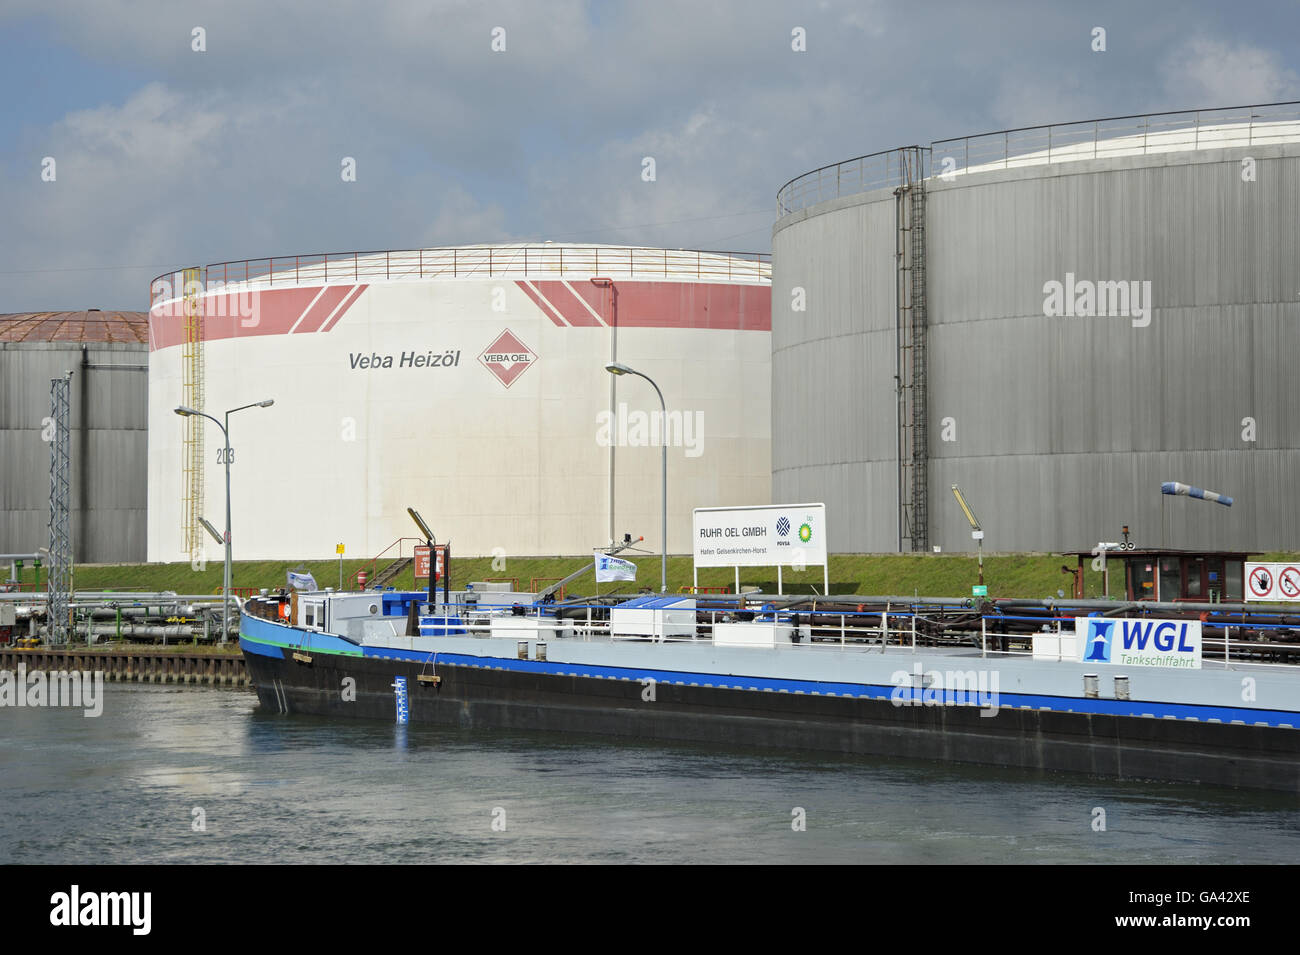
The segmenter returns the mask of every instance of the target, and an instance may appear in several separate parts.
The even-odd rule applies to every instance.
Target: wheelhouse
[[[1131,601],[1147,600],[1165,602],[1242,602],[1245,596],[1244,564],[1253,554],[1241,552],[1172,549],[1115,549],[1105,551],[1106,592]],[[1061,568],[1074,576],[1074,597],[1083,598],[1083,570],[1086,563],[1098,560],[1098,551],[1094,549],[1086,552],[1072,552],[1077,559],[1077,569]]]

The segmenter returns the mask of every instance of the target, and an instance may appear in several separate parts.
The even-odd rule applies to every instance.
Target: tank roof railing
[[[928,148],[930,174],[946,180],[959,174],[1081,160],[1204,149],[1300,142],[1300,100],[1275,103],[1118,116],[1066,123],[1016,128],[932,142]],[[897,175],[853,175],[858,166],[905,150],[884,151],[815,170],[790,181],[778,193],[778,217],[829,199],[903,184]]]
[[[1108,117],[1078,122],[1019,128],[932,142],[935,172],[941,175],[1068,161],[1235,146],[1266,145],[1300,140],[1300,102],[1289,102]]]
[[[821,167],[788,181],[778,192],[778,217],[834,198],[887,188],[897,188],[928,176],[928,147],[910,146],[889,149]]]
[[[204,291],[227,286],[258,288],[334,282],[387,281],[458,278],[601,276],[706,280],[760,283],[770,282],[770,254],[679,250],[603,245],[562,245],[539,243],[508,245],[292,255],[217,263],[205,267]],[[150,288],[150,304],[182,295],[181,272],[175,270],[153,279]]]

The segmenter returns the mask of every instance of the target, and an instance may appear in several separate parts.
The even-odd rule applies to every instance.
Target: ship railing
[[[1257,666],[1294,665],[1300,662],[1300,642],[1277,642],[1265,639],[1263,635],[1267,631],[1294,633],[1299,629],[1293,624],[1248,623],[1236,624],[1218,621],[1202,623],[1202,660],[1244,667]],[[1056,616],[1047,618],[1004,614],[993,614],[983,616],[982,623],[986,629],[989,622],[1014,621],[1039,623],[1051,626],[1051,632],[1056,636],[1073,636],[1075,620],[1088,618]],[[1057,660],[1074,659],[1065,656],[1058,650]],[[1035,636],[1031,633],[1012,635],[1021,638]]]
[[[828,629],[823,623],[813,627],[803,624],[800,632],[809,634],[808,643],[795,645],[812,649],[877,647],[910,645],[914,649],[918,648],[916,619],[922,615],[891,610],[879,615],[880,621],[874,626],[851,623],[849,618],[861,618],[863,614],[829,614],[818,612],[817,617],[838,616],[838,626]],[[609,606],[602,604],[567,604],[564,609],[581,611],[581,615],[556,618],[551,607],[532,606],[522,615],[533,619],[531,626],[539,632],[559,632],[574,630],[576,640],[621,640],[634,641],[650,639],[646,634],[613,633],[608,616]],[[708,642],[714,624],[735,620],[738,613],[747,618],[787,623],[800,615],[782,611],[765,613],[760,609],[732,609],[696,610],[697,625],[693,636],[670,636],[658,642]],[[450,603],[449,610],[466,616],[466,631],[488,635],[492,630],[491,619],[521,617],[510,606]],[[970,642],[971,634],[955,632],[949,635],[950,643]],[[700,615],[708,615],[707,624],[699,621]],[[990,646],[987,652],[997,653],[996,646]]]
[[[890,608],[876,612],[852,612],[767,610],[738,603],[735,607],[697,610],[694,635],[655,636],[612,632],[606,604],[566,604],[566,611],[580,611],[579,616],[553,617],[553,607],[534,606],[526,612],[537,632],[573,633],[574,639],[684,643],[709,642],[716,623],[736,621],[738,614],[752,621],[793,625],[801,639],[791,647],[812,650],[838,649],[875,650],[882,653],[903,650],[914,652],[937,647],[978,649],[981,657],[1051,660],[1051,654],[1034,653],[1035,637],[1056,637],[1056,662],[1076,659],[1064,652],[1065,638],[1073,637],[1076,617],[1059,615],[1047,617],[994,613],[982,614],[977,625],[925,630],[922,624],[933,624],[933,617],[908,607]],[[1300,642],[1282,642],[1262,636],[1269,631],[1296,632],[1294,624],[1227,624],[1206,624],[1202,636],[1202,661],[1239,667],[1293,665],[1300,661]],[[469,632],[489,634],[491,616],[518,616],[509,607],[451,606],[483,621],[466,626]],[[1006,624],[1031,623],[1047,629],[1010,631]],[[860,622],[874,616],[872,623]]]

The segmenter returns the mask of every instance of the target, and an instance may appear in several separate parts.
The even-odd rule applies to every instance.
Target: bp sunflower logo
[[[812,535],[812,529],[809,523],[803,523],[800,527],[798,533],[801,542],[806,543],[810,542]]]

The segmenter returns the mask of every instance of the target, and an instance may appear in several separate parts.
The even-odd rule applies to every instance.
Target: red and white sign
[[[507,388],[535,362],[538,356],[516,336],[507,328],[480,354],[479,361]]]
[[[414,549],[414,578],[427,580],[429,576],[429,547],[425,545],[416,545]],[[436,558],[436,579],[442,579],[444,572],[444,550],[443,546],[438,546]]]
[[[1277,590],[1281,599],[1290,600],[1300,600],[1300,568],[1293,566],[1286,566],[1278,576]]]
[[[1256,563],[1246,562],[1245,567],[1247,581],[1246,600],[1276,602],[1300,602],[1300,566],[1283,563]]]

